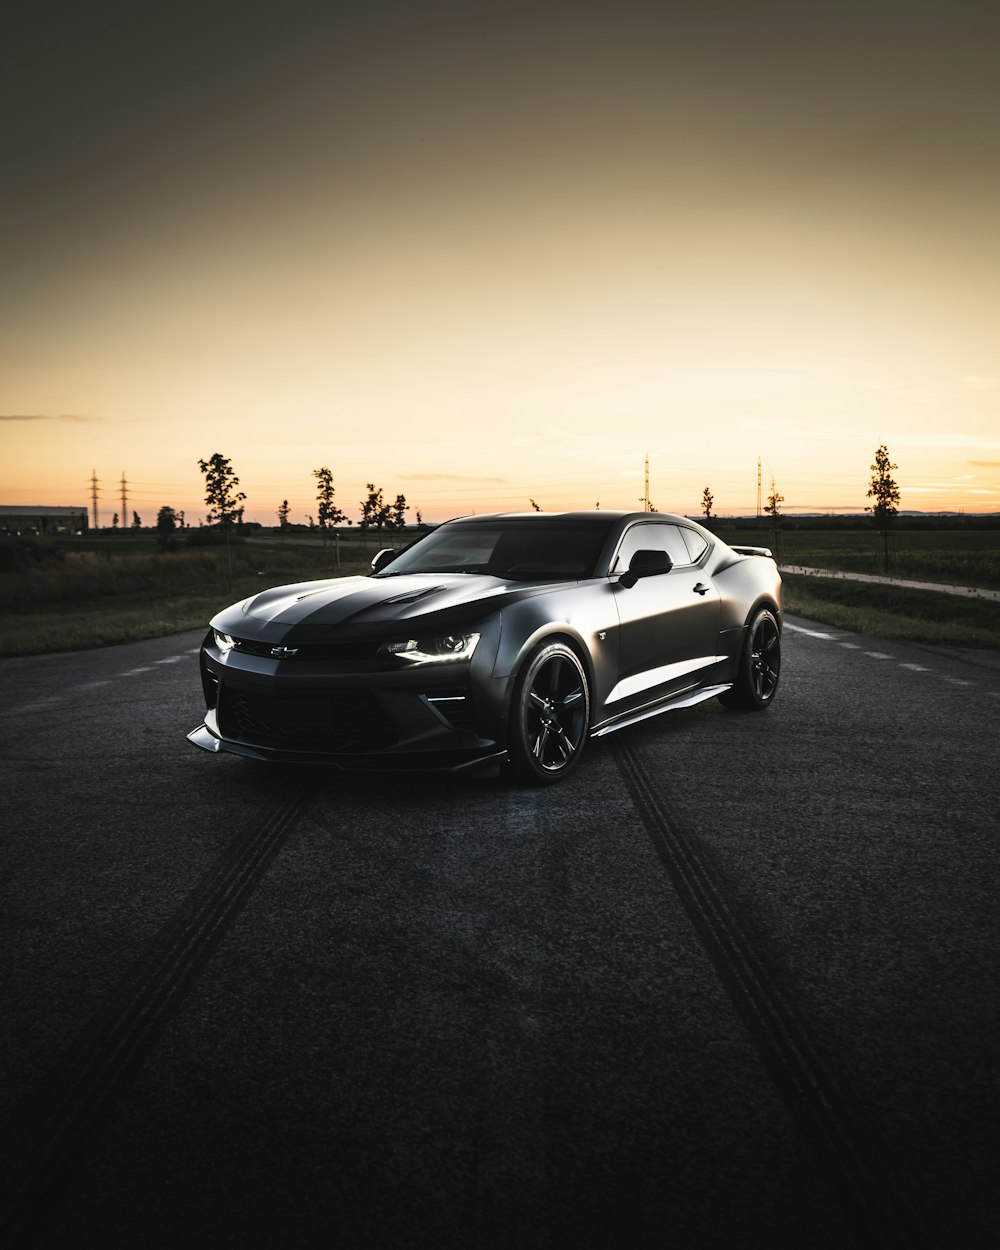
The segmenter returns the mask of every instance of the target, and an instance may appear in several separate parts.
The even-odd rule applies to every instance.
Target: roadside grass
[[[882,585],[805,575],[783,574],[784,606],[787,611],[842,629],[889,639],[958,647],[1000,649],[1000,604],[991,601]]]
[[[12,656],[91,648],[202,628],[219,609],[262,588],[301,581],[369,572],[372,551],[357,543],[342,543],[342,567],[331,569],[332,553],[314,541],[290,542],[262,537],[232,545],[233,579],[224,546],[199,546],[161,553],[152,541],[130,536],[107,546],[104,538],[83,544],[41,544],[35,552],[21,545],[0,573],[0,656]],[[844,629],[888,638],[963,647],[1000,648],[1000,605],[985,601],[869,583],[785,574],[785,607],[791,612]],[[896,576],[1000,589],[1000,530],[902,530],[896,535]],[[779,531],[776,543],[770,525],[734,527],[716,526],[725,542],[771,546],[782,562],[840,571],[878,572],[878,535],[872,530],[809,530],[796,525]]]
[[[1000,590],[1000,529],[974,528],[932,530],[900,527],[890,531],[888,575],[898,578]],[[807,529],[802,523],[782,524],[776,532],[769,523],[729,527],[723,522],[711,525],[727,543],[769,546],[780,563],[871,574],[882,574],[881,535],[874,529]]]
[[[281,584],[368,572],[370,564],[363,560],[346,561],[334,572],[322,550],[257,546],[233,548],[234,574],[230,581],[225,549],[114,555],[72,551],[57,563],[0,575],[0,657],[92,648],[161,636],[205,626],[212,615],[225,606],[259,590]]]

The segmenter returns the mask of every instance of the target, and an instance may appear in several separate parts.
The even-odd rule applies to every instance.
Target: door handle
[[[700,581],[693,587],[694,593],[704,596],[709,591],[709,587]]]

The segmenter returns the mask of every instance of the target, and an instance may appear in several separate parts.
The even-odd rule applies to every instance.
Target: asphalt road
[[[1000,1221],[1000,913],[998,890],[1000,668],[994,658],[866,639],[791,618],[779,698],[765,715],[734,714],[713,703],[652,721],[591,745],[582,767],[566,784],[539,793],[496,780],[375,778],[263,767],[195,751],[184,736],[200,719],[195,633],[96,652],[0,661],[2,1008],[2,1243],[51,1247],[321,1246],[529,1250],[533,1248],[994,1246]]]

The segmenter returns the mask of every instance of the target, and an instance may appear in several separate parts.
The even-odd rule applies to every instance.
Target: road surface
[[[884,642],[789,618],[778,701],[763,715],[731,713],[714,703],[659,718],[595,743],[567,783],[539,792],[488,779],[405,779],[262,767],[193,750],[184,737],[200,718],[196,633],[93,652],[0,661],[2,778],[2,1241],[47,1247],[301,1246],[478,1248],[993,1246],[1000,1221],[1000,926],[998,853],[1000,673],[995,657]]]

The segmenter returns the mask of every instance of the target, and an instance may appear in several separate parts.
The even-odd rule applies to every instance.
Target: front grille
[[[223,683],[220,692],[218,710],[219,727],[223,736],[258,745],[289,750],[360,753],[376,750],[393,744],[399,739],[394,727],[375,699],[365,692],[332,692],[317,696],[281,696],[232,689]]]
[[[241,653],[267,658],[276,658],[300,660],[330,660],[337,661],[370,660],[377,658],[379,644],[370,642],[352,643],[300,643],[295,641],[288,645],[296,652],[291,656],[272,657],[272,648],[275,644],[240,638],[234,638],[235,649]]]

